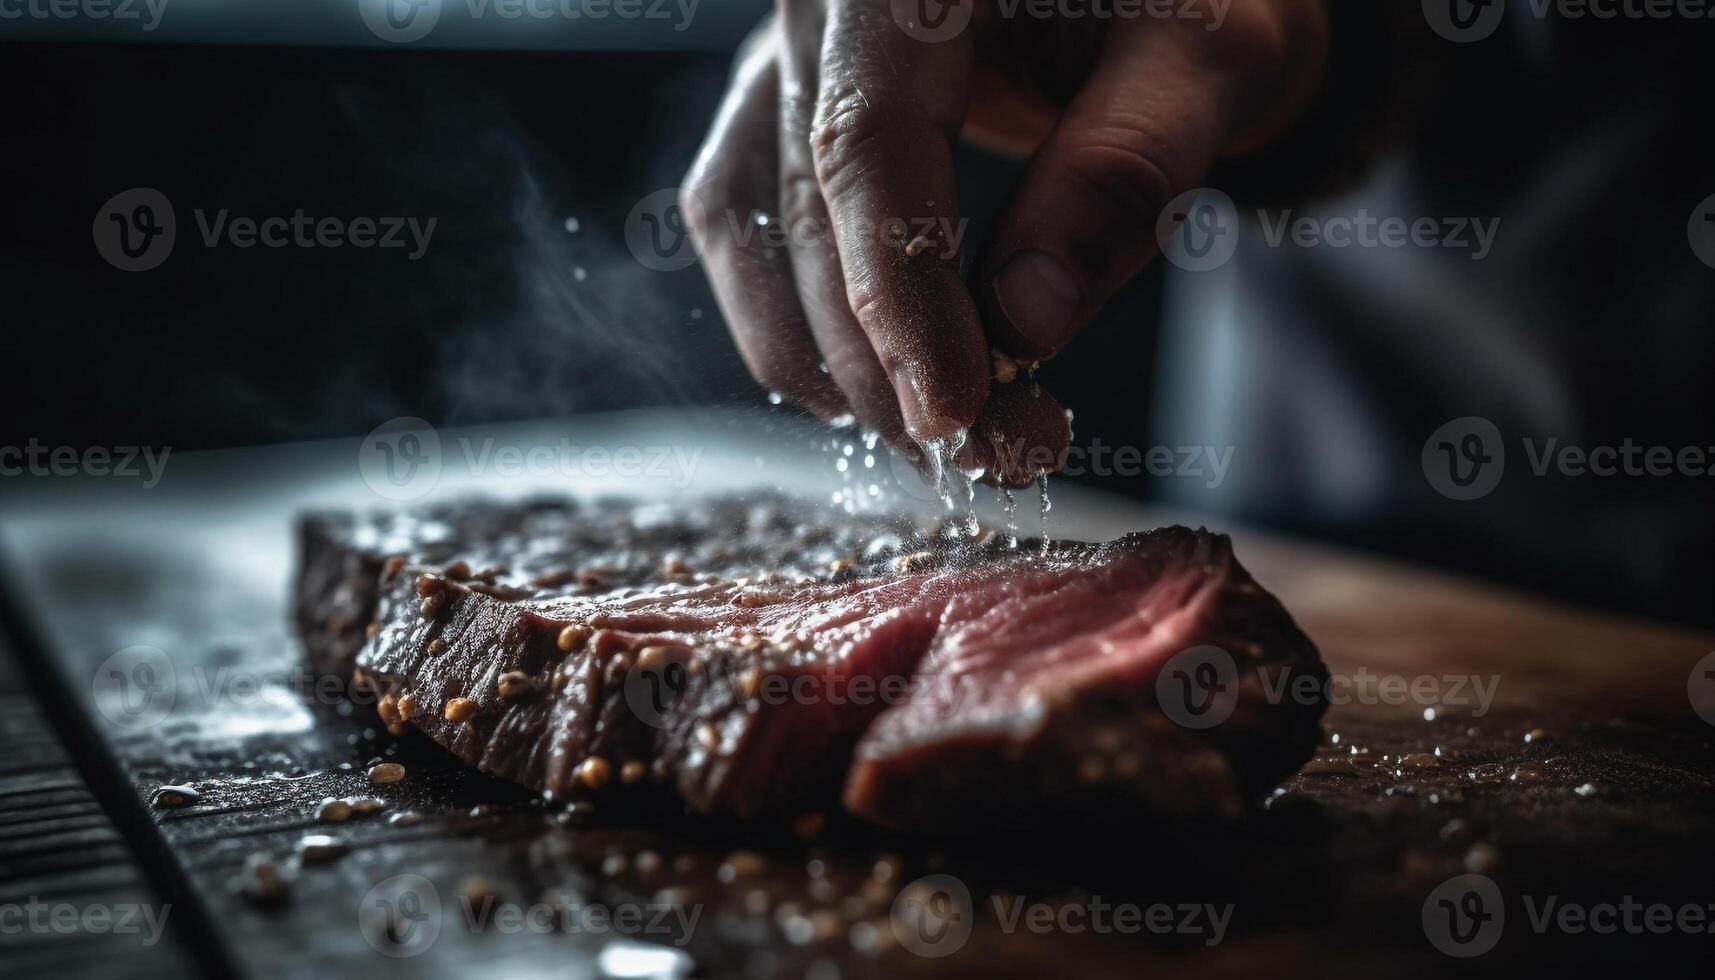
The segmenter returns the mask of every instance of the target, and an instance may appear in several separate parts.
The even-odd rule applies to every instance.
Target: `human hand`
[[[1152,9],[1169,14],[1111,18],[1024,15],[1030,0],[963,0],[943,13],[973,12],[969,26],[935,43],[886,0],[780,0],[778,11],[747,42],[723,105],[687,182],[683,205],[726,319],[750,370],[764,385],[828,421],[849,415],[906,452],[968,430],[967,454],[997,482],[1020,485],[1071,438],[1065,414],[1053,398],[1012,377],[1016,363],[1051,358],[1158,251],[1155,222],[1168,201],[1197,185],[1216,160],[1260,147],[1281,131],[1316,92],[1328,48],[1324,0],[1182,0]],[[993,146],[1033,153],[1019,185],[995,221],[967,283],[961,274],[964,228],[952,166],[952,143],[963,133]]]

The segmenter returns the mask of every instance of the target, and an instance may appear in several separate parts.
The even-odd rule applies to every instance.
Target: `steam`
[[[692,66],[658,85],[638,115],[644,124],[619,133],[606,132],[607,118],[591,121],[578,108],[589,93],[569,93],[563,120],[582,140],[610,140],[596,156],[579,159],[577,142],[551,150],[528,135],[540,123],[520,124],[505,90],[471,85],[468,78],[407,70],[384,91],[362,84],[341,86],[335,97],[367,166],[390,176],[392,208],[440,217],[433,249],[408,272],[368,290],[381,307],[365,318],[397,354],[380,378],[328,378],[328,383],[357,381],[356,398],[374,416],[421,415],[452,425],[676,404],[737,394],[743,373],[696,267],[664,274],[638,263],[624,241],[624,217],[636,201],[659,188],[676,186],[707,123],[708,105],[719,89],[709,84],[709,66]],[[597,186],[575,186],[573,175],[590,170],[594,160],[629,157],[648,162],[634,171],[602,176]]]
[[[622,404],[678,403],[697,371],[697,345],[686,343],[686,330],[714,328],[708,312],[676,302],[660,283],[664,275],[639,265],[615,233],[549,188],[541,166],[517,137],[506,138],[516,179],[510,216],[514,233],[510,266],[515,309],[500,320],[465,325],[452,334],[441,349],[442,380],[449,400],[448,421],[569,414]]]

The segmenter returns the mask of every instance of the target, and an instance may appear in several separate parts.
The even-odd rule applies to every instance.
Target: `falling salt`
[[[963,514],[966,533],[975,536],[977,525],[974,508],[974,493],[971,474],[957,466],[957,456],[967,442],[968,432],[960,428],[950,436],[931,441],[924,446],[937,494],[949,513]]]
[[[873,449],[879,442],[879,434],[868,431],[858,431],[850,435],[842,434],[824,444],[843,488],[842,495],[846,512],[855,514],[872,510],[883,489],[874,482],[874,474],[863,474],[856,464],[860,445]],[[863,455],[865,469],[874,469],[876,464],[874,453]],[[855,421],[837,428],[847,429],[855,426]]]
[[[1009,548],[1018,548],[1017,502],[1016,498],[1011,489],[997,485],[996,490],[1005,518],[1005,526]]]
[[[768,396],[768,402],[772,405],[778,406],[782,404],[784,400],[782,394],[778,392],[770,392]]]
[[[1037,485],[1039,500],[1039,514],[1041,530],[1041,545],[1044,552],[1048,550],[1050,540],[1048,516],[1052,508],[1048,483],[1049,479],[1047,469],[1038,471]]]
[[[965,521],[965,535],[974,538],[980,533],[980,525],[975,506],[975,487],[987,472],[983,467],[978,467],[962,471],[965,495],[964,505]]]
[[[574,234],[578,232],[581,226],[578,218],[574,216],[565,218],[563,226],[566,232]]]
[[[950,467],[952,452],[949,439],[940,439],[931,441],[923,447],[927,450],[926,458],[932,480],[939,496],[948,509],[952,509],[951,496],[947,488],[947,471]]]
[[[855,451],[854,444],[843,438],[836,437],[823,444],[824,449],[831,456],[842,487],[836,494],[836,504],[841,504],[846,513],[855,514],[866,508],[867,499],[850,460]]]

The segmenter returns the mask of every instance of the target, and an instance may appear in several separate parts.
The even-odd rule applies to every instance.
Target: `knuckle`
[[[1155,140],[1137,129],[1112,128],[1089,131],[1077,144],[1065,149],[1064,164],[1069,173],[1130,219],[1154,221],[1159,210],[1172,196],[1177,185],[1170,154]]]
[[[855,318],[870,341],[872,349],[884,375],[890,376],[903,365],[903,358],[894,344],[888,342],[887,325],[889,321],[879,292],[862,286],[853,286],[849,293],[849,302]]]
[[[811,128],[817,112],[817,98],[814,92],[800,81],[783,81],[779,98],[781,135],[783,140],[788,140],[800,146],[807,146],[812,138]]]
[[[847,189],[890,126],[888,114],[871,103],[852,85],[833,85],[823,93],[810,129],[810,142],[817,176],[829,197],[837,197]]]

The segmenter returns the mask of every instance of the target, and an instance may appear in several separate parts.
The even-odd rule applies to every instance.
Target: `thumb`
[[[1238,133],[1242,106],[1261,66],[1274,59],[1271,32],[1248,29],[1222,38],[1237,25],[1230,21],[1220,33],[1141,23],[1117,26],[1107,37],[1094,72],[1029,163],[1015,194],[997,219],[977,266],[976,292],[992,343],[1016,357],[1036,359],[1052,356],[1074,338],[1087,319],[1158,254],[1157,223],[1164,207],[1198,182]]]

